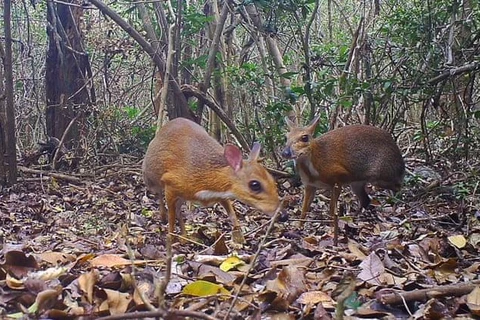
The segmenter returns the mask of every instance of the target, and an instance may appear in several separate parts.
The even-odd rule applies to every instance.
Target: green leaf
[[[353,309],[355,310],[359,308],[362,304],[360,300],[359,302],[358,295],[356,292],[354,292],[345,300],[345,304],[349,309]]]
[[[299,73],[297,72],[286,72],[280,75],[283,78],[291,79]]]
[[[338,101],[338,104],[346,108],[351,108],[353,104],[354,103],[350,100],[344,99]]]

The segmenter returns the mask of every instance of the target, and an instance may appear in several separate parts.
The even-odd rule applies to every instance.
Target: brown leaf
[[[98,283],[98,286],[109,289],[116,290],[120,289],[121,288],[124,281],[124,279],[120,273],[121,272],[114,271],[116,272],[110,272],[101,278]],[[130,274],[126,274],[127,277]]]
[[[36,302],[38,306],[38,310],[41,311],[49,309],[53,307],[56,303],[60,294],[62,291],[62,286],[58,285],[60,286],[57,286],[53,289],[47,289],[39,293],[36,298],[35,302]]]
[[[365,253],[362,250],[360,246],[357,242],[354,241],[349,239],[348,242],[348,248],[350,252],[356,256],[358,260],[364,260],[366,257]]]
[[[332,319],[331,315],[327,312],[323,306],[324,305],[318,304],[316,307],[313,318],[315,320],[330,320]]]
[[[122,314],[126,312],[132,299],[131,295],[129,293],[125,293],[114,290],[107,289],[103,289],[107,296],[107,301],[109,308],[110,314],[114,315],[117,314]]]
[[[76,261],[75,265],[78,266],[80,266],[91,260],[95,257],[95,254],[91,253],[87,253],[89,254],[84,254],[79,256]]]
[[[38,265],[33,255],[25,255],[25,253],[21,251],[8,251],[5,255],[5,263],[6,265],[17,266],[36,269],[38,268]]]
[[[309,291],[301,294],[296,301],[297,303],[309,305],[316,305],[320,303],[325,307],[329,308],[333,307],[334,303],[333,299],[327,294],[321,291]]]
[[[434,274],[439,284],[447,282],[449,280],[455,282],[457,281],[458,277],[457,269],[458,263],[456,259],[448,259],[437,265],[434,269]]]
[[[375,310],[367,306],[368,307],[363,307],[363,306],[358,309],[357,309],[355,314],[360,316],[363,317],[373,319],[379,319],[388,315],[388,313],[384,311]]]
[[[22,251],[10,251],[5,254],[5,262],[2,267],[6,271],[16,278],[20,279],[27,276],[28,272],[38,269],[38,265],[33,255],[26,256]]]
[[[273,261],[269,264],[273,267],[283,266],[294,265],[298,267],[302,267],[302,266],[306,267],[312,263],[313,259],[308,257],[306,257],[300,254],[296,254],[298,255],[293,256],[289,259],[285,259],[274,261]]]
[[[437,299],[431,299],[425,304],[424,309],[424,318],[427,319],[451,319],[452,314],[451,313],[446,305],[439,300]]]
[[[381,260],[378,255],[373,252],[358,266],[361,268],[361,272],[358,274],[358,278],[369,283],[373,285],[382,285],[382,275],[384,274],[385,270],[384,266]]]
[[[87,296],[87,300],[89,303],[93,303],[93,297],[94,287],[97,282],[99,277],[99,273],[98,270],[94,269],[89,272],[83,274],[78,277],[78,281],[79,287]]]
[[[266,287],[268,296],[273,297],[268,292],[275,294],[274,299],[270,301],[271,306],[277,310],[287,310],[290,304],[294,301],[307,289],[305,279],[305,270],[296,266],[284,266],[276,279],[267,282]]]
[[[466,298],[467,305],[472,313],[473,314],[477,316],[480,316],[480,287],[478,286],[468,294]]]
[[[133,296],[133,300],[137,306],[143,306],[144,304],[144,300],[143,302],[142,296],[143,294],[143,297],[147,302],[152,301],[155,295],[155,285],[152,283],[148,281],[142,280],[144,281],[137,281],[134,292]]]
[[[36,254],[37,259],[42,260],[51,264],[55,265],[64,264],[75,261],[77,259],[74,255],[66,253],[49,251],[44,252]]]
[[[90,259],[90,264],[94,267],[106,267],[110,268],[119,267],[123,267],[131,264],[130,260],[126,259],[119,255],[113,254],[104,254],[99,256],[98,256],[91,260]]]
[[[216,237],[217,239],[215,243],[214,251],[214,255],[227,255],[229,252],[227,245],[226,247],[225,239],[225,235],[217,231],[216,233]]]

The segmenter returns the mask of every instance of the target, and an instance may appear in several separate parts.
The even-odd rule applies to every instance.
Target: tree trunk
[[[3,64],[3,68],[0,72],[0,96],[6,98],[0,101],[0,185],[12,185],[16,183],[17,177],[16,143],[15,128],[15,117],[13,97],[14,90],[13,85],[12,56],[11,18],[11,4],[10,0],[5,0],[3,16],[4,22],[5,46],[5,52],[0,43],[0,57]],[[5,87],[3,87],[3,81],[5,81]]]
[[[87,106],[94,104],[95,100],[93,88],[90,82],[91,73],[88,57],[83,47],[79,26],[83,12],[82,6],[72,6],[62,3],[55,3],[49,0],[47,4],[47,19],[48,23],[47,32],[49,44],[46,60],[46,100],[47,104],[46,119],[47,135],[61,139],[64,134],[64,142],[67,147],[72,147],[77,144],[78,138],[82,136],[85,126],[83,126]],[[74,4],[77,0],[68,0],[67,2]],[[65,131],[69,127],[68,133]]]
[[[146,53],[150,55],[162,76],[163,80],[166,67],[166,62],[149,42],[143,38],[141,34],[132,26],[125,21],[121,16],[99,0],[91,0],[90,2],[100,10],[104,14],[109,17],[114,21],[138,43]],[[178,117],[183,117],[195,120],[195,116],[189,107],[186,99],[176,79],[170,75],[169,79],[170,83],[169,88],[169,94],[171,98],[169,101],[174,101],[175,104],[169,103],[167,107],[168,111],[168,115],[170,119]],[[156,14],[161,16],[163,11],[159,10],[160,6],[154,4]],[[166,22],[166,18],[161,20],[162,27]]]

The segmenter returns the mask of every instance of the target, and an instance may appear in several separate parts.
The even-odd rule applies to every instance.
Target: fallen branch
[[[98,318],[97,320],[115,320],[134,319],[155,318],[172,319],[187,318],[189,317],[197,319],[213,320],[217,320],[217,318],[208,315],[204,313],[192,311],[182,310],[177,310],[165,311],[157,311],[137,312],[129,313],[114,315]]]
[[[438,298],[448,296],[462,296],[468,294],[476,287],[480,285],[480,280],[462,284],[456,284],[432,287],[430,288],[411,291],[394,291],[390,289],[380,290],[376,295],[376,300],[384,304],[393,305],[398,305],[413,301],[426,301],[432,298]]]
[[[67,181],[72,183],[79,184],[83,184],[84,180],[80,178],[58,173],[32,169],[26,167],[20,166],[18,168],[20,172],[35,174],[42,176],[45,176]]]

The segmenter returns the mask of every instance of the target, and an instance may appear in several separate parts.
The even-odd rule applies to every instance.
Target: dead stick
[[[66,181],[78,184],[82,184],[84,183],[82,179],[68,175],[51,172],[49,172],[41,170],[37,170],[28,168],[21,166],[19,166],[18,169],[23,172],[28,173],[37,174],[47,176]]]
[[[245,284],[250,273],[253,269],[255,265],[261,251],[264,247],[267,238],[272,230],[276,220],[279,214],[283,208],[283,201],[277,209],[273,216],[272,216],[270,224],[266,232],[264,237],[259,245],[257,250],[250,264],[250,266],[245,275],[240,285],[239,286],[230,306],[224,318],[223,319],[225,320],[229,319],[229,316],[233,309],[237,300],[239,299],[240,292]]]
[[[219,320],[216,318],[208,315],[204,313],[191,311],[181,310],[176,310],[166,311],[161,310],[157,311],[136,312],[114,315],[102,317],[96,320],[117,320],[132,319],[155,318],[166,318],[171,317],[175,319],[184,318],[191,317],[189,318],[212,320]]]
[[[399,305],[411,301],[425,301],[432,298],[436,298],[448,296],[461,296],[470,293],[475,287],[480,285],[480,281],[474,281],[464,284],[456,284],[441,286],[437,286],[430,288],[411,291],[390,291],[392,290],[379,291],[376,295],[377,300],[384,304],[393,305]]]
[[[79,115],[78,113],[74,118],[72,118],[68,125],[63,133],[63,134],[56,149],[55,148],[54,156],[52,160],[52,168],[56,170],[57,168],[57,163],[59,156],[61,153],[60,151],[65,142],[66,137],[70,131],[72,127],[74,122],[78,119]]]

